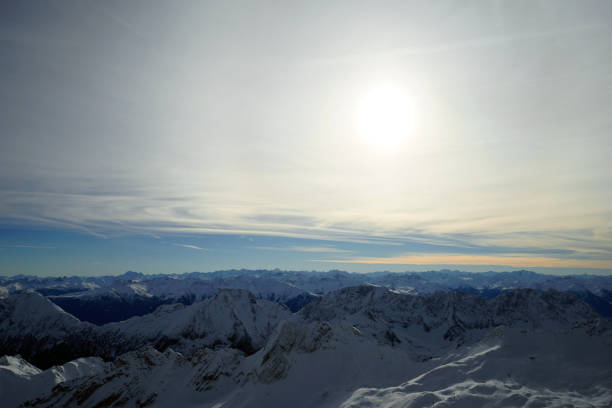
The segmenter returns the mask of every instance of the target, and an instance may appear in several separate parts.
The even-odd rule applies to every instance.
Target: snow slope
[[[360,388],[341,404],[341,408],[368,407],[506,407],[608,407],[612,405],[612,355],[609,350],[612,344],[602,338],[574,332],[561,334],[542,331],[526,332],[516,329],[503,329],[494,336],[470,348],[458,359],[438,366],[397,386],[382,388]]]
[[[0,360],[0,400],[5,407],[15,407],[24,402],[31,399],[35,396],[51,392],[52,388],[56,385],[63,382],[90,377],[103,371],[107,365],[98,357],[81,358],[59,366],[55,366],[43,371],[32,365],[19,356],[2,356]]]

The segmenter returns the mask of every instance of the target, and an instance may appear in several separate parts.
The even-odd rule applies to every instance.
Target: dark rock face
[[[92,356],[98,356],[106,360],[110,360],[120,354],[136,347],[135,342],[124,341],[124,339],[114,339],[90,329],[83,329],[68,334],[60,338],[49,336],[37,336],[29,333],[22,336],[3,337],[0,341],[0,354],[7,355],[20,355],[28,361],[39,368],[46,369],[54,365],[60,365],[78,358]]]
[[[288,300],[284,303],[289,309],[291,312],[295,313],[301,310],[307,305],[314,300],[318,299],[319,296],[316,296],[308,293],[304,293],[292,298]]]

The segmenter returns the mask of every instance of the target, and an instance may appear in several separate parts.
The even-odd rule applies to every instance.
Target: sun
[[[411,108],[409,99],[400,87],[390,84],[386,84],[373,89],[365,95],[357,109],[357,130],[366,143],[379,149],[392,150],[400,146],[410,133],[411,127]]]

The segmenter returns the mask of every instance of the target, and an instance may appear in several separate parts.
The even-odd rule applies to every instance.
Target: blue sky
[[[383,270],[416,270],[451,267],[469,270],[529,268],[542,271],[612,273],[612,74],[612,3],[605,1],[469,2],[280,2],[145,2],[49,1],[0,3],[0,274],[114,274],[130,269],[145,272],[178,272],[235,268]]]

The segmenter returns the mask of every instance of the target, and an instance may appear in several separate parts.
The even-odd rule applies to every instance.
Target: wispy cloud
[[[259,32],[258,19],[239,8],[223,8],[241,28],[229,26],[227,38],[206,35],[217,23],[208,5],[170,14],[186,27],[180,34],[165,37],[165,26],[154,23],[168,15],[167,5],[151,6],[145,17],[120,2],[72,11],[67,3],[42,26],[28,16],[39,11],[4,13],[11,20],[10,41],[27,38],[27,46],[5,47],[1,58],[15,62],[6,90],[21,97],[4,103],[0,112],[3,133],[16,136],[2,139],[0,149],[0,223],[77,231],[102,239],[124,234],[154,236],[167,241],[204,243],[196,235],[239,235],[306,239],[315,245],[270,247],[265,250],[340,255],[365,243],[371,247],[350,262],[484,262],[525,263],[612,262],[612,219],[609,158],[612,154],[610,100],[612,54],[602,51],[602,38],[612,37],[610,8],[569,5],[563,19],[548,19],[550,8],[534,7],[531,21],[518,21],[523,7],[508,1],[498,7],[468,7],[450,24],[438,25],[452,9],[424,6],[414,13],[405,8],[383,12],[384,27],[360,22],[369,6],[358,12],[341,4],[329,6],[346,21],[316,21],[322,30],[305,37],[301,28],[312,26],[316,6],[304,1],[304,12],[297,17],[278,7],[272,23],[288,35],[271,37],[247,36],[245,44],[227,49],[237,32]],[[355,126],[358,102],[381,80],[394,82],[407,93],[413,103],[411,132],[396,150],[384,153],[364,143]],[[60,17],[66,13],[88,23],[87,41],[97,45],[122,44],[121,49],[99,52],[98,47],[66,47],[84,42]],[[94,70],[96,79],[85,86],[68,87],[49,73],[63,72],[67,78],[89,78]],[[504,29],[501,35],[497,24],[472,24],[501,19]],[[289,15],[298,18],[292,28],[282,25]],[[181,243],[175,245],[194,250],[206,250],[197,245]],[[206,55],[192,38],[204,38]],[[292,45],[297,38],[304,42],[298,53]],[[75,49],[82,64],[73,64]],[[335,34],[356,31],[358,37]],[[405,258],[409,251],[423,258]],[[561,37],[564,47],[553,46]]]
[[[350,54],[324,58],[313,58],[308,61],[314,64],[326,64],[349,63],[361,62],[368,59],[375,58],[384,58],[401,56],[406,57],[411,56],[413,57],[433,54],[448,53],[477,48],[494,47],[514,42],[551,38],[558,38],[565,35],[570,36],[582,32],[603,30],[609,27],[605,24],[589,24],[587,25],[578,25],[561,29],[549,30],[540,30],[509,35],[482,37],[469,40],[459,41],[451,41],[442,43],[416,47],[399,47],[380,51],[378,54]]]
[[[284,247],[270,246],[250,246],[249,248],[261,250],[278,251],[290,251],[310,253],[350,253],[355,251],[350,250],[342,249],[331,246],[288,246]]]
[[[566,259],[549,257],[533,256],[520,254],[499,256],[500,255],[474,255],[452,254],[428,254],[426,255],[405,255],[386,257],[360,257],[344,259],[312,260],[316,262],[344,263],[353,264],[396,265],[488,265],[518,267],[548,267],[571,268],[587,268],[612,269],[612,261],[606,260],[572,259]]]
[[[40,245],[26,245],[28,244],[21,245],[18,244],[14,245],[0,245],[0,248],[14,248],[35,249],[56,249],[56,247],[54,246]]]
[[[207,248],[200,247],[196,245],[191,244],[173,243],[173,245],[190,249],[199,250],[207,250]]]

